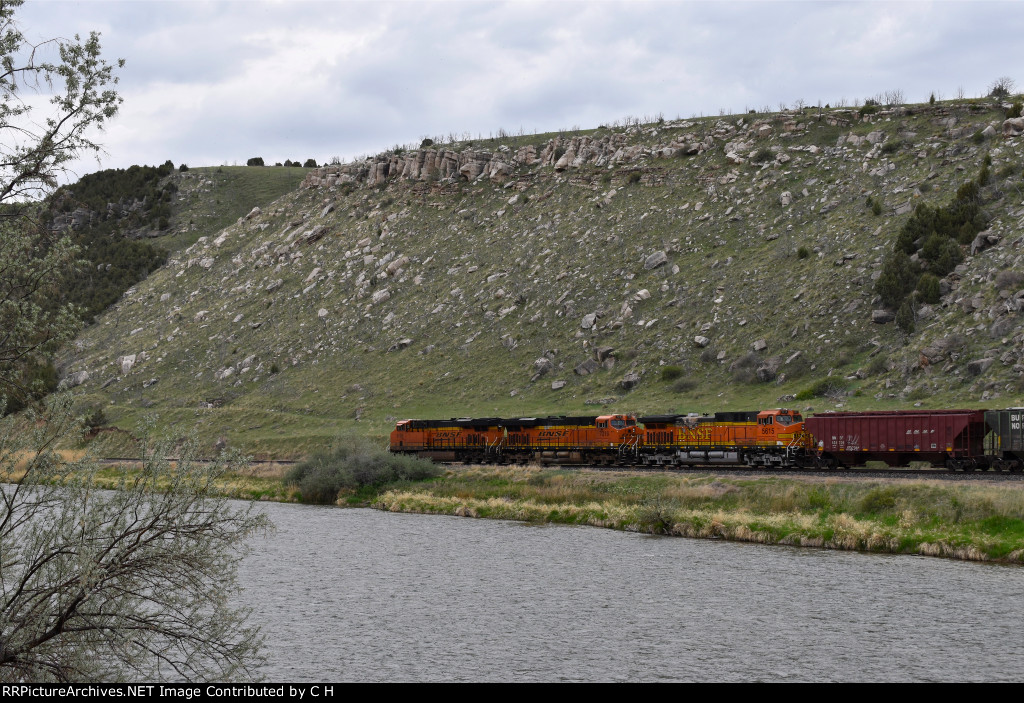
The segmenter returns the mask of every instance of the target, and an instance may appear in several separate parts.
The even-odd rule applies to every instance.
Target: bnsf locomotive
[[[878,460],[892,466],[904,466],[916,460],[955,470],[995,469],[1017,471],[1024,467],[1024,409],[997,410],[932,410],[823,413],[804,419],[799,412],[788,409],[771,409],[758,412],[719,412],[712,415],[655,415],[638,417],[628,414],[510,418],[466,418],[446,420],[402,420],[391,434],[390,450],[446,462],[523,464],[533,462],[557,464],[694,466],[707,465],[798,467],[848,467]]]

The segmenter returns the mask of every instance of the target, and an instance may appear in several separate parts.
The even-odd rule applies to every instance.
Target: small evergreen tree
[[[909,334],[915,331],[915,316],[912,304],[908,299],[900,306],[897,312],[895,320],[896,324],[900,329]]]

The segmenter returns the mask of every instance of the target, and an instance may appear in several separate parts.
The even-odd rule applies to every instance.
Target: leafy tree
[[[67,237],[58,238],[23,217],[9,218],[0,219],[0,305],[0,398],[7,397],[10,404],[19,406],[38,389],[32,382],[32,367],[40,364],[75,334],[78,328],[78,320],[75,308],[69,304],[54,306],[51,300],[58,298],[63,275],[76,259],[78,252]]]
[[[303,165],[304,168],[316,168],[319,166],[315,160],[311,158],[305,161]]]
[[[1002,76],[993,81],[990,87],[989,97],[998,98],[1007,98],[1015,91],[1015,80],[1008,76]]]
[[[224,459],[206,467],[193,461],[194,447],[186,448],[175,468],[162,459],[171,448],[142,446],[142,469],[123,478],[115,491],[97,491],[97,464],[88,458],[71,464],[54,449],[75,439],[80,429],[69,394],[61,393],[31,402],[32,376],[44,385],[51,374],[44,361],[53,350],[73,336],[80,322],[71,304],[54,304],[79,254],[72,241],[41,226],[30,205],[5,203],[45,191],[67,163],[97,146],[82,135],[115,114],[121,98],[104,87],[115,82],[111,67],[99,57],[99,39],[46,42],[60,50],[60,64],[37,63],[38,48],[26,43],[13,18],[21,2],[0,0],[0,127],[8,136],[22,124],[19,140],[1,139],[0,154],[0,287],[0,511],[0,681],[25,682],[174,679],[179,680],[250,678],[263,644],[256,629],[246,624],[247,611],[229,605],[245,538],[268,523],[250,507],[237,507],[215,496],[215,484],[232,465]],[[19,92],[26,80],[52,85],[54,114],[41,121],[28,119],[31,101],[23,101]],[[3,416],[8,398],[31,400],[23,414]]]
[[[264,166],[264,161],[262,157],[252,157],[247,160],[247,166]]]
[[[35,45],[28,41],[15,20],[15,10],[23,4],[22,0],[4,0],[0,5],[0,202],[15,198],[37,196],[56,185],[57,179],[82,152],[99,151],[100,146],[88,135],[115,115],[122,100],[112,87],[118,80],[114,75],[114,67],[100,57],[99,34],[92,32],[85,41],[75,34],[74,40],[53,39]],[[25,95],[39,86],[49,86],[54,91],[47,110]],[[55,50],[60,57],[57,63],[43,59]],[[124,66],[124,60],[117,60],[116,67]]]

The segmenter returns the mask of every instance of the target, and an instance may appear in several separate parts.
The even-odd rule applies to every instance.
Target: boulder
[[[581,322],[581,329],[588,330],[594,327],[597,319],[596,313],[591,313],[584,316]]]
[[[702,348],[707,347],[710,342],[709,338],[699,335],[694,338],[694,342],[697,346]]]
[[[776,378],[778,370],[782,363],[781,357],[772,357],[764,360],[760,366],[756,370],[756,374],[759,380],[763,382],[769,382]]]
[[[135,364],[136,358],[136,354],[126,355],[118,357],[116,361],[117,365],[120,367],[121,375],[125,375],[129,373]]]
[[[73,388],[83,384],[89,379],[90,375],[87,371],[83,370],[66,377],[62,385],[66,388]]]
[[[402,269],[408,264],[409,260],[408,256],[401,256],[388,264],[386,271],[390,277]]]
[[[645,270],[651,270],[668,262],[668,255],[663,251],[659,251],[654,253],[653,253],[646,258],[644,265]]]
[[[558,390],[564,387],[567,382],[563,380],[552,381],[551,388],[553,390]]]
[[[752,350],[756,352],[765,350],[769,346],[766,340],[762,338],[755,341],[752,345]]]
[[[972,242],[970,250],[972,256],[987,247],[998,243],[1001,239],[999,235],[993,233],[991,229],[977,233],[978,234]]]
[[[780,196],[780,204],[785,207],[791,205],[793,200],[792,192],[787,191],[783,191]]]
[[[532,380],[535,380],[545,375],[554,369],[554,365],[550,358],[544,357],[540,357],[534,361],[534,375]]]
[[[1024,117],[1020,117],[1016,118],[1009,118],[1004,121],[1002,127],[1002,132],[1004,137],[1011,137],[1018,136],[1024,132]]]
[[[598,370],[600,368],[598,362],[593,359],[587,359],[576,367],[575,366],[574,372],[578,375],[583,376],[591,374]]]
[[[981,359],[973,360],[967,364],[967,369],[968,373],[974,376],[977,376],[982,374],[989,369],[996,360],[992,358],[983,358]]]
[[[893,321],[895,318],[895,313],[884,309],[877,309],[872,311],[871,316],[872,322],[878,324],[886,324]]]
[[[640,376],[635,372],[629,372],[620,380],[620,386],[625,390],[630,390],[636,387],[640,381]]]

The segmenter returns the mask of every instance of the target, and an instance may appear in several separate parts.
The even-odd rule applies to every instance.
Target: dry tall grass
[[[472,467],[447,470],[442,479],[400,491],[383,491],[374,505],[385,510],[589,525],[660,534],[837,549],[920,554],[970,560],[1024,561],[1024,486],[1014,483],[947,482],[909,479],[890,482],[861,479],[777,478],[722,477],[709,474],[674,475],[579,471],[515,467]]]

